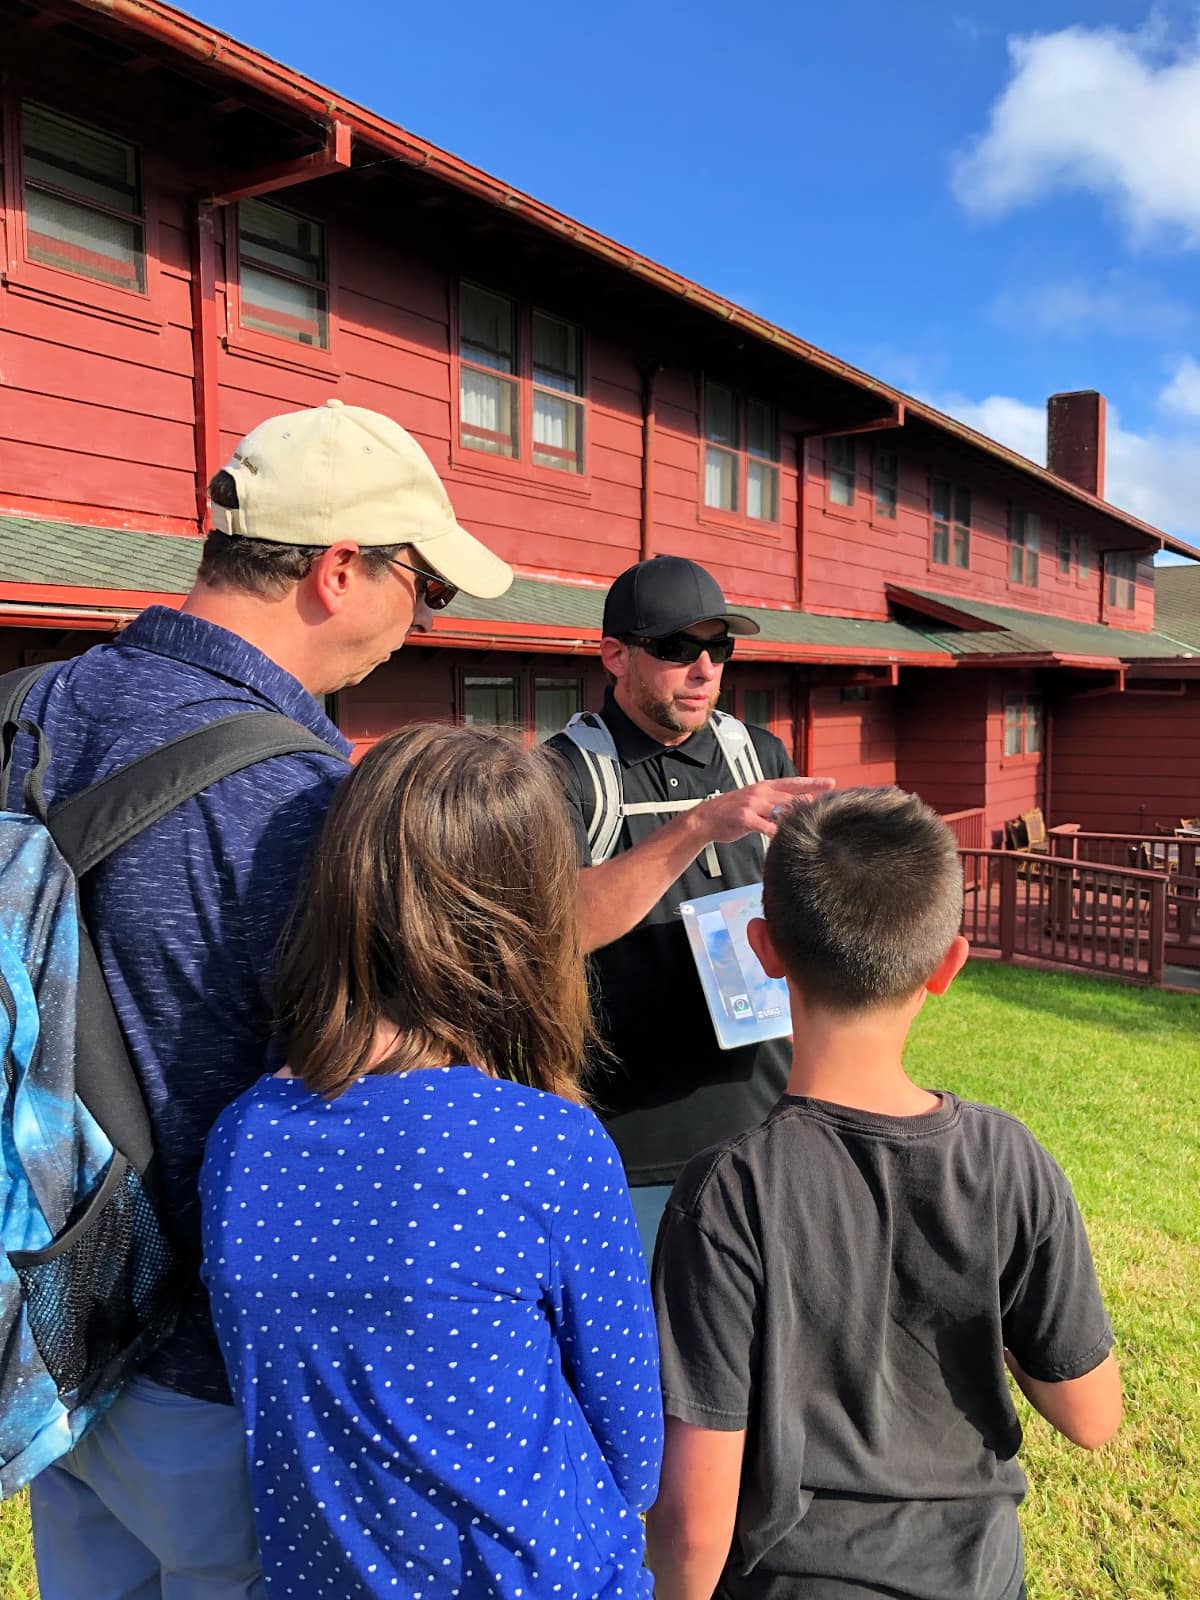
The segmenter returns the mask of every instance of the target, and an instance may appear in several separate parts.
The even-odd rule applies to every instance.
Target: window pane
[[[515,307],[512,301],[471,285],[463,284],[460,296],[460,354],[463,358],[503,373],[516,373]]]
[[[1023,717],[1023,702],[1020,696],[1006,696],[1004,703],[1004,755],[1009,756],[1021,755],[1022,751]]]
[[[893,519],[897,516],[898,498],[898,457],[895,451],[876,450],[874,454],[874,485],[876,514],[882,518]]]
[[[571,716],[583,710],[583,687],[580,679],[536,678],[534,688],[534,706],[535,736],[539,743],[561,731]]]
[[[775,462],[779,460],[778,428],[774,409],[760,401],[748,399],[746,412],[747,448],[750,454]]]
[[[517,385],[515,380],[499,378],[463,365],[460,369],[461,442],[465,446],[510,458],[517,456]]]
[[[1081,579],[1089,575],[1091,561],[1091,551],[1090,538],[1085,535],[1078,535],[1076,546],[1076,554],[1078,575]]]
[[[145,257],[142,225],[79,205],[30,187],[26,191],[27,249],[30,261],[67,270],[96,281],[141,292],[145,292]]]
[[[956,488],[954,492],[954,520],[960,525],[969,528],[971,520],[971,506],[970,491],[963,488]]]
[[[22,134],[25,181],[32,185],[49,184],[81,200],[88,200],[134,217],[142,213],[137,153],[133,145],[38,107],[26,105],[22,110]]]
[[[1025,753],[1032,754],[1041,752],[1041,705],[1037,698],[1031,697],[1025,705],[1024,745]]]
[[[577,473],[582,470],[582,409],[579,403],[535,389],[533,400],[533,460],[536,465]]]
[[[1040,544],[1040,519],[1037,513],[1025,513],[1025,545],[1027,549],[1034,552],[1038,551]]]
[[[532,316],[533,362],[533,379],[536,384],[561,390],[572,395],[581,393],[580,370],[580,342],[579,331],[575,326],[535,311]]]
[[[704,505],[729,511],[737,511],[737,456],[728,451],[707,445],[705,456]]]
[[[950,521],[950,485],[948,480],[934,478],[931,485],[931,503],[932,513],[935,519],[945,522]]]
[[[829,496],[832,503],[851,507],[855,500],[857,462],[855,440],[843,437],[828,440],[829,456]]]
[[[743,692],[742,701],[744,714],[743,719],[746,723],[765,728],[770,728],[773,711],[773,692],[766,689],[748,689]]]
[[[933,525],[931,551],[933,563],[948,565],[950,560],[950,548],[949,525],[941,521],[935,521]]]
[[[733,448],[738,446],[736,404],[734,393],[725,387],[706,380],[704,386],[705,436],[708,440]]]
[[[1025,557],[1025,568],[1024,581],[1027,586],[1036,587],[1039,580],[1039,555],[1036,547],[1027,551]]]
[[[467,725],[511,725],[517,722],[517,679],[508,677],[471,676],[464,679],[464,720]]]
[[[1061,575],[1069,575],[1072,567],[1072,536],[1068,530],[1059,527],[1057,534],[1057,547],[1058,569]]]
[[[262,202],[252,200],[240,203],[238,209],[239,241],[242,258],[268,270],[272,269],[323,284],[326,276],[324,261],[324,229],[321,223]]]
[[[960,523],[956,523],[954,529],[954,566],[964,569],[969,569],[970,559],[970,528]]]
[[[241,324],[246,327],[285,338],[307,346],[326,348],[328,335],[325,290],[279,277],[243,263],[241,270]]]
[[[746,513],[752,519],[774,522],[778,520],[778,468],[750,458],[747,468]]]

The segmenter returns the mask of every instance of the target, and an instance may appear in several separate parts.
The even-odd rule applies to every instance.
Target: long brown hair
[[[388,1072],[458,1062],[575,1099],[592,1026],[576,916],[576,851],[559,780],[545,751],[524,749],[514,737],[496,730],[428,724],[411,727],[380,741],[339,788],[321,831],[307,884],[302,889],[276,982],[276,1013],[290,1068],[312,1090],[332,1099],[363,1071]],[[396,1029],[394,1048],[372,1064],[381,1026]]]

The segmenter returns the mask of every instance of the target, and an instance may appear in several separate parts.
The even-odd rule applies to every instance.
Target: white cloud
[[[992,302],[991,313],[1003,325],[1024,331],[1044,332],[1060,336],[1078,336],[1097,331],[1119,336],[1152,336],[1169,338],[1180,334],[1196,320],[1193,309],[1152,286],[1116,272],[1097,285],[1078,277],[1007,289]]]
[[[955,161],[952,182],[961,204],[979,215],[996,216],[1060,190],[1083,190],[1112,200],[1137,243],[1162,235],[1196,248],[1200,241],[1200,39],[1171,45],[1156,25],[1135,32],[1071,27],[1052,33],[1011,38],[1008,45],[1012,71],[1010,81],[992,107],[988,129]]]
[[[1116,408],[1107,408],[1106,497],[1113,504],[1159,528],[1195,543],[1200,535],[1200,440],[1193,435],[1162,431],[1132,432],[1122,428]],[[955,392],[929,397],[930,403],[1041,465],[1045,464],[1046,415],[1044,408],[1009,396],[995,395],[976,401]]]
[[[1200,417],[1200,364],[1194,358],[1186,357],[1178,363],[1174,374],[1159,396],[1159,406],[1164,411],[1187,417]]]

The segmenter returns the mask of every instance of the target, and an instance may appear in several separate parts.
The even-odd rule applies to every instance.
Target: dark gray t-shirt
[[[1006,1345],[1029,1375],[1049,1382],[1077,1377],[1097,1366],[1113,1344],[1082,1221],[1063,1171],[1020,1122],[1001,1111],[944,1094],[937,1110],[900,1119],[786,1095],[762,1125],[692,1159],[676,1183],[658,1240],[654,1269],[666,1413],[698,1426],[748,1433],[735,1536],[718,1595],[734,1600],[854,1600],[885,1595],[904,1600],[1012,1600],[1020,1590],[1023,1565],[1016,1510],[1026,1487],[1016,1456],[1021,1437],[1002,1358]]]

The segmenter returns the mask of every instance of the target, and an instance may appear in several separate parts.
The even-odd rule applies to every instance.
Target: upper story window
[[[1062,579],[1073,577],[1079,582],[1088,577],[1091,565],[1091,542],[1088,535],[1074,533],[1070,529],[1060,526],[1056,534],[1057,573]]]
[[[145,294],[147,287],[145,220],[139,155],[135,145],[41,107],[27,104],[20,110],[27,256],[34,263],[71,272],[98,283]]]
[[[248,200],[238,205],[238,233],[240,313],[241,326],[313,348],[328,349],[328,276],[325,252],[325,231],[322,223],[259,200]]]
[[[536,465],[577,473],[581,471],[583,462],[582,374],[580,330],[574,325],[535,310],[532,314],[533,402],[533,460]]]
[[[1041,726],[1042,713],[1040,696],[1036,695],[1011,694],[1004,696],[1004,754],[1007,758],[1040,754],[1042,741]]]
[[[936,564],[970,569],[971,503],[970,491],[946,479],[933,478],[931,482],[931,559]]]
[[[874,508],[876,518],[894,520],[898,513],[899,459],[895,450],[877,448],[873,453],[873,474]]]
[[[584,470],[585,414],[581,331],[576,325],[534,309],[524,321],[517,301],[473,284],[462,283],[459,304],[460,440],[463,447],[514,460],[527,453],[535,466],[576,474]],[[521,380],[528,372],[532,394],[530,434],[522,442]]]
[[[1132,610],[1135,604],[1136,582],[1136,556],[1131,553],[1116,552],[1108,555],[1106,559],[1107,585],[1107,601],[1109,606],[1117,609]]]
[[[780,448],[777,416],[773,408],[761,401],[740,395],[726,386],[705,379],[704,388],[704,429],[705,443],[703,505],[733,514],[743,510],[746,518],[771,523],[778,521]]]
[[[857,468],[857,451],[855,438],[841,436],[829,439],[827,445],[828,492],[830,503],[851,508],[855,503]]]
[[[1038,514],[1014,506],[1010,508],[1008,537],[1009,553],[1009,581],[1031,587],[1037,586],[1038,581],[1040,537],[1040,520]]]

